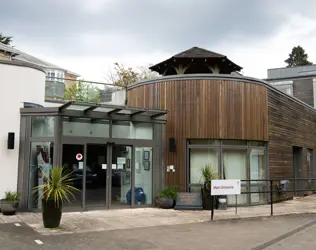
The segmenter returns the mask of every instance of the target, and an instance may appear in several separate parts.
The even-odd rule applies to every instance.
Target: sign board
[[[80,161],[83,159],[83,155],[80,153],[79,152],[76,156],[76,158],[79,162]]]
[[[212,196],[225,195],[236,195],[241,194],[241,182],[240,180],[228,179],[226,180],[212,180],[211,183],[211,194]]]
[[[107,169],[107,164],[102,164],[102,169]]]
[[[126,158],[124,157],[117,157],[117,164],[125,164],[126,162]]]
[[[179,192],[178,194],[177,192],[177,197],[175,209],[178,210],[202,210],[202,206],[201,193],[193,193]]]

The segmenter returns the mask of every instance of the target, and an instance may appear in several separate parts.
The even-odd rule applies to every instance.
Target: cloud
[[[54,63],[59,63],[90,77],[95,74],[99,78],[104,72],[97,73],[96,69],[104,67],[96,64],[100,63],[109,64],[114,61],[126,61],[130,64],[147,63],[156,63],[181,51],[194,46],[199,46],[225,54],[235,60],[245,68],[248,64],[242,65],[243,61],[253,61],[254,58],[245,60],[239,51],[248,51],[248,57],[255,55],[261,57],[273,50],[273,46],[264,46],[285,31],[290,23],[294,26],[293,16],[299,16],[308,19],[310,24],[315,22],[313,10],[316,6],[316,2],[309,0],[304,0],[304,5],[295,0],[266,1],[242,0],[161,0],[157,1],[141,0],[57,0],[53,1],[33,0],[12,0],[1,3],[0,32],[14,36],[15,45],[19,48],[35,55],[40,55]],[[312,28],[303,35],[295,35],[307,40]],[[301,27],[298,20],[295,25]],[[261,47],[261,54],[256,48]]]

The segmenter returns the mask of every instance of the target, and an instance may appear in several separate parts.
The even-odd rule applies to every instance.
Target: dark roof
[[[229,60],[226,56],[218,53],[201,48],[197,47],[193,47],[175,55],[170,58],[150,67],[151,70],[160,73],[158,74],[163,74],[167,69],[169,75],[172,70],[168,70],[168,68],[172,69],[171,68],[176,65],[188,63],[189,64],[195,59],[196,64],[195,65],[195,71],[199,67],[203,67],[203,66],[207,60],[210,63],[215,65],[215,64],[219,65],[226,75],[232,72],[239,71],[243,68]],[[207,72],[201,72],[192,72],[194,73],[208,73]],[[192,73],[191,69],[190,73]]]
[[[225,57],[224,55],[211,51],[201,48],[197,47],[193,47],[189,49],[179,53],[173,56],[173,58],[214,58],[212,57],[218,58]]]

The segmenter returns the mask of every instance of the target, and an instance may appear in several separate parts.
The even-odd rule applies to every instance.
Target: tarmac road
[[[316,245],[316,215],[297,215],[247,219],[229,220],[169,226],[149,227],[125,230],[119,230],[72,234],[54,235],[44,236],[36,232],[25,224],[0,224],[0,250],[35,250],[39,249],[78,250],[84,249],[113,250],[141,250],[182,249],[180,250],[191,249],[197,250],[202,249],[219,249],[223,250],[230,249],[252,249],[256,250],[267,249],[288,250],[295,249],[314,250]]]

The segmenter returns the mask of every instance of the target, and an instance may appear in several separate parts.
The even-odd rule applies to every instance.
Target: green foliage
[[[69,198],[70,196],[75,199],[74,193],[80,190],[76,189],[78,188],[73,187],[73,181],[75,180],[73,171],[67,171],[64,167],[60,167],[54,166],[50,171],[49,177],[43,170],[42,173],[44,176],[45,181],[43,185],[40,185],[34,188],[34,192],[41,190],[41,194],[38,199],[53,200],[57,206],[67,201],[70,202]]]
[[[10,45],[12,42],[12,36],[3,36],[1,32],[0,35],[0,43],[2,43],[6,45]]]
[[[304,49],[300,46],[295,46],[297,47],[293,47],[292,51],[289,55],[289,58],[285,60],[285,63],[287,63],[287,67],[301,66],[306,65],[310,65],[313,63],[309,61],[308,60],[308,56]]]
[[[203,193],[206,194],[210,194],[211,190],[211,180],[219,179],[220,177],[218,173],[214,170],[210,164],[206,164],[206,165],[201,167],[200,169],[201,177],[201,181],[203,181]]]
[[[169,186],[171,187],[166,187],[159,192],[157,196],[163,198],[171,198],[175,200],[177,196],[177,192],[179,192],[179,186]]]
[[[20,193],[13,191],[6,191],[5,193],[4,200],[16,202],[19,201],[21,196]]]
[[[90,84],[83,82],[83,80],[79,80],[79,81],[73,84],[69,87],[65,89],[64,96],[64,100],[84,101],[87,102],[96,102],[96,103],[100,102],[100,91],[98,88],[94,87]]]

